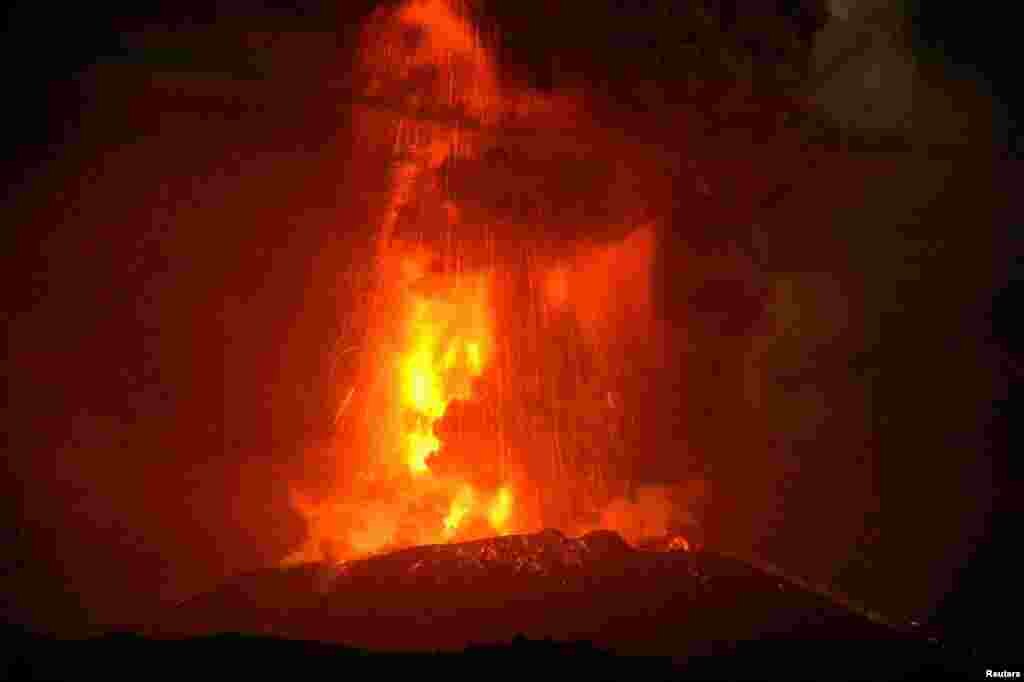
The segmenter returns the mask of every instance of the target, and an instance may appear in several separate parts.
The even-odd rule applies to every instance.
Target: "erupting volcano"
[[[413,1],[392,10],[379,10],[367,20],[358,59],[357,118],[363,147],[391,147],[389,190],[376,227],[373,262],[367,280],[358,368],[346,377],[330,448],[336,467],[329,492],[313,495],[295,487],[292,503],[308,523],[309,541],[283,563],[354,559],[402,547],[463,541],[556,527],[573,535],[609,525],[632,541],[666,533],[671,522],[688,519],[687,500],[672,499],[666,487],[630,499],[629,450],[622,429],[637,406],[623,405],[621,379],[628,371],[627,348],[656,343],[650,311],[649,280],[654,247],[654,227],[630,215],[607,215],[605,222],[624,226],[617,240],[558,239],[539,214],[532,225],[516,224],[486,205],[451,189],[482,163],[494,170],[507,153],[502,139],[510,124],[545,125],[577,115],[571,101],[501,84],[495,60],[471,20],[469,8],[441,0]],[[514,170],[503,180],[515,185]]]
[[[1002,451],[1018,364],[997,328],[1008,320],[1004,284],[1018,279],[1001,234],[1009,160],[995,142],[1012,127],[989,85],[967,86],[959,65],[929,63],[945,40],[911,35],[924,9],[894,2],[485,2],[481,0],[376,0],[172,8],[104,18],[91,7],[69,18],[40,3],[13,53],[24,57],[13,127],[9,268],[8,560],[2,569],[7,650],[26,679],[79,679],[90,662],[100,675],[178,665],[175,674],[212,676],[205,659],[220,659],[227,677],[280,676],[317,667],[352,677],[352,647],[412,663],[464,660],[475,677],[495,669],[586,679],[642,679],[634,655],[671,658],[651,679],[765,679],[905,679],[923,660],[964,659],[975,672],[1008,664],[992,656],[1013,638],[1009,613],[989,614],[1012,585],[1014,477]],[[522,642],[541,639],[581,648],[557,668]],[[73,40],[52,40],[55,23],[72,27]],[[629,657],[615,673],[604,655]],[[508,651],[480,660],[478,648]]]

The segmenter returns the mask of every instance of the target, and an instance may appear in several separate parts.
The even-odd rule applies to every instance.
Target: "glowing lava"
[[[494,343],[486,276],[479,275],[468,278],[433,296],[412,292],[406,324],[404,349],[399,353],[398,370],[399,400],[407,430],[404,439],[406,446],[405,460],[413,476],[430,475],[429,458],[440,450],[442,444],[434,432],[434,424],[443,417],[451,400],[468,400],[472,398],[472,381],[483,373],[487,350]]]
[[[511,491],[506,487],[502,487],[497,492],[492,502],[488,511],[488,519],[492,527],[499,533],[503,531],[509,519],[512,507],[512,498]]]
[[[494,332],[490,296],[490,277],[486,274],[471,274],[459,278],[430,275],[410,283],[404,328],[404,339],[397,361],[397,400],[401,410],[400,423],[404,425],[404,460],[416,486],[429,487],[423,479],[436,479],[430,459],[442,450],[443,443],[433,430],[452,402],[473,400],[474,394],[473,383],[485,370],[493,343]],[[485,512],[477,504],[477,493],[473,485],[456,477],[448,476],[429,482],[453,495],[439,531],[445,540],[456,537],[465,519]],[[506,490],[502,498],[504,507],[493,519],[492,530],[502,532],[510,515],[511,496]]]
[[[646,225],[616,245],[585,249],[569,259],[508,259],[501,267],[487,226],[463,239],[453,239],[462,207],[446,194],[445,169],[478,155],[502,114],[533,96],[526,92],[499,92],[493,61],[465,13],[441,0],[412,0],[395,10],[378,12],[369,20],[358,67],[367,76],[363,95],[371,111],[361,118],[362,136],[392,148],[389,195],[374,231],[375,244],[360,361],[343,404],[348,423],[329,443],[338,481],[331,492],[318,502],[296,493],[293,506],[308,523],[309,539],[284,564],[360,557],[399,547],[475,539],[560,525],[567,530],[582,530],[571,514],[640,535],[667,525],[666,498],[659,493],[636,502],[614,499],[624,493],[607,464],[629,456],[618,426],[621,407],[613,397],[615,375],[607,366],[626,354],[610,352],[624,330],[642,338],[648,326],[639,311],[649,310],[649,274],[654,246],[654,228]],[[487,243],[486,259],[464,257]],[[529,280],[530,292],[515,283]]]
[[[450,509],[444,520],[444,532],[446,539],[450,539],[457,533],[460,526],[468,514],[473,510],[476,499],[476,495],[474,489],[468,485],[464,485],[452,501]]]

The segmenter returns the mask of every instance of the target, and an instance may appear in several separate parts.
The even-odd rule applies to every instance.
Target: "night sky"
[[[61,634],[143,624],[162,603],[208,588],[227,575],[272,564],[300,543],[304,527],[288,506],[288,482],[317,475],[303,454],[329,430],[327,370],[331,340],[342,332],[333,293],[351,255],[352,225],[367,222],[373,195],[347,161],[349,109],[326,94],[325,82],[345,77],[354,30],[371,3],[272,5],[243,13],[232,3],[175,3],[172,10],[141,2],[130,16],[94,5],[65,10],[24,2],[9,12],[5,63],[7,101],[4,263],[8,337],[2,590],[7,621]],[[1000,17],[913,9],[912,44],[934,85],[995,120],[970,129],[964,146],[907,154],[806,145],[781,158],[727,128],[720,132],[723,150],[676,175],[655,273],[660,312],[681,349],[659,392],[685,395],[677,423],[660,427],[666,441],[644,455],[641,476],[656,481],[671,474],[676,451],[714,484],[706,521],[710,537],[769,559],[797,575],[832,583],[885,614],[934,619],[952,630],[968,632],[1018,593],[1001,553],[1013,543],[1021,472],[1008,454],[1011,395],[1020,372],[1011,328],[1020,268],[1009,230],[1019,215],[1008,190],[1016,132],[1000,63],[977,48]],[[659,143],[680,159],[693,150],[649,98],[682,89],[681,25],[662,3],[561,3],[555,12],[523,1],[484,12],[501,30],[503,64],[537,88],[582,80],[617,104],[608,121],[638,126],[637,141]],[[211,95],[184,100],[147,86],[146,72],[199,72]],[[224,36],[247,32],[309,35],[273,52],[291,55],[283,68],[257,46],[243,55]],[[763,362],[762,410],[739,406],[745,362]],[[133,31],[158,25],[177,26],[189,37],[166,48],[132,42]],[[729,426],[740,419],[782,434],[760,441]],[[766,178],[777,179],[778,199],[750,209]],[[768,12],[769,2],[725,7],[725,18]],[[781,332],[760,328],[766,313],[786,321]],[[716,189],[711,200],[699,189],[705,180]]]

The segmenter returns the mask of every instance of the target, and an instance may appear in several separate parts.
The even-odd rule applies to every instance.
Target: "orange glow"
[[[444,520],[444,534],[446,539],[449,539],[457,533],[461,524],[466,517],[473,509],[475,502],[475,492],[472,487],[468,485],[464,485],[452,501],[447,515]]]
[[[560,311],[567,305],[569,298],[569,274],[565,266],[557,266],[549,270],[545,278],[545,290],[546,302],[553,310]]]
[[[474,157],[498,129],[493,123],[512,109],[555,110],[556,98],[525,91],[501,92],[492,59],[466,16],[446,0],[410,0],[396,9],[378,11],[368,23],[356,69],[369,75],[364,94],[388,106],[368,115],[367,136],[377,146],[394,146],[391,185],[375,231],[366,309],[360,347],[360,364],[343,390],[346,427],[333,434],[329,449],[342,483],[318,503],[296,494],[292,507],[307,521],[310,540],[284,563],[353,558],[404,546],[460,541],[491,532],[501,535],[538,530],[584,505],[586,523],[617,530],[630,541],[665,531],[671,511],[666,496],[643,494],[636,501],[623,497],[624,486],[603,468],[623,456],[624,443],[614,424],[623,408],[608,365],[628,354],[611,355],[625,334],[643,336],[649,330],[651,265],[655,248],[654,226],[642,226],[611,246],[575,245],[572,256],[557,261],[528,259],[529,265],[495,254],[493,234],[457,233],[474,212],[445,193],[448,162]],[[434,109],[473,123],[465,129],[416,112]],[[444,208],[437,212],[409,210],[419,204]],[[479,253],[494,254],[480,266]],[[398,216],[416,221],[410,229]]]
[[[585,249],[579,249],[570,263],[560,263],[549,268],[545,276],[544,289],[547,306],[556,312],[571,307],[576,317],[594,341],[630,334],[630,329],[644,329],[651,314],[650,274],[654,258],[655,238],[653,227],[648,225],[632,230],[618,243]]]
[[[472,398],[472,381],[482,374],[486,357],[484,349],[491,345],[492,329],[489,305],[489,282],[486,275],[475,275],[458,282],[442,280],[434,283],[431,297],[411,289],[404,349],[399,355],[399,402],[410,425],[404,439],[407,448],[405,459],[412,475],[419,476],[431,473],[428,458],[441,449],[442,444],[433,431],[434,425],[445,413],[451,400],[468,400]]]
[[[502,487],[497,492],[492,502],[488,511],[488,519],[492,528],[499,534],[503,533],[510,516],[512,508],[512,498],[511,491],[506,487]]]
[[[407,435],[408,453],[407,462],[411,473],[415,476],[429,474],[428,458],[440,449],[441,444],[438,438],[431,433],[426,433],[415,431]]]
[[[475,47],[472,28],[464,21],[453,13],[451,6],[443,0],[419,0],[405,4],[398,12],[398,16],[403,22],[426,25],[431,27],[430,37],[433,44],[458,52],[471,52]]]
[[[691,547],[689,542],[682,536],[675,536],[670,540],[668,547],[670,551],[689,551]]]

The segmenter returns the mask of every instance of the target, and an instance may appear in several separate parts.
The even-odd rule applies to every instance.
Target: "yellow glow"
[[[507,523],[511,514],[512,502],[512,498],[511,491],[506,487],[502,487],[498,491],[493,500],[488,511],[488,519],[493,529],[500,534],[505,532]]]
[[[475,500],[475,492],[471,486],[465,485],[461,489],[452,502],[448,513],[444,520],[444,533],[446,538],[450,539],[458,530],[463,520],[472,510]]]
[[[480,344],[476,342],[468,342],[466,345],[467,363],[474,374],[479,374],[482,370],[483,365],[482,361]]]
[[[407,462],[411,473],[416,476],[429,474],[430,470],[427,461],[429,457],[440,449],[440,440],[431,433],[413,432],[407,435],[408,454]]]
[[[454,284],[429,297],[410,289],[404,352],[400,353],[398,365],[399,404],[416,426],[403,434],[406,464],[414,477],[429,473],[428,457],[439,451],[442,444],[433,431],[435,423],[444,416],[450,402],[455,399],[471,399],[469,379],[482,375],[484,367],[483,349],[492,334],[486,277],[480,276],[461,286]]]

